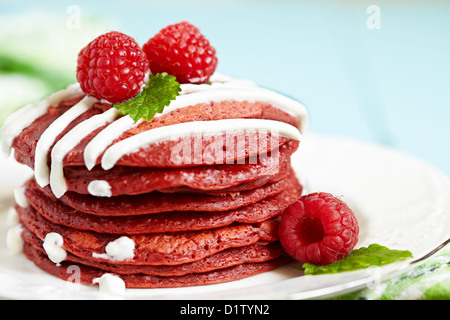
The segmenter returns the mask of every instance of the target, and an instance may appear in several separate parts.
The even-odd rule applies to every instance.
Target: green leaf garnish
[[[150,75],[148,83],[144,88],[141,93],[134,98],[121,103],[114,104],[114,107],[122,111],[123,114],[128,114],[135,122],[142,118],[148,121],[154,117],[156,113],[162,113],[165,107],[169,105],[172,100],[175,100],[181,90],[180,84],[176,80],[175,76],[170,75],[166,73],[159,73],[161,74]]]
[[[412,257],[412,253],[405,250],[392,250],[386,247],[376,244],[372,244],[367,247],[363,247],[352,251],[349,255],[342,259],[324,266],[319,266],[308,263],[303,264],[302,267],[305,275],[313,275],[329,273],[335,273],[365,268],[372,266],[382,266],[390,263],[407,259]]]

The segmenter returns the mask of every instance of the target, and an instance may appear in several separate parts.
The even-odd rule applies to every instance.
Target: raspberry
[[[82,89],[86,94],[91,95],[99,99],[105,99],[112,103],[118,103],[132,98],[138,94],[145,83],[145,79],[149,69],[149,64],[144,52],[133,38],[120,32],[112,31],[96,38],[80,51],[78,58],[77,72],[76,77]]]
[[[290,205],[282,214],[278,232],[282,246],[288,254],[301,263],[311,263],[317,265],[325,265],[341,259],[350,253],[358,241],[359,228],[358,223],[351,209],[341,200],[328,193],[313,193],[301,197]]]
[[[153,74],[165,72],[175,76],[179,83],[206,83],[214,72],[218,62],[215,49],[211,46],[209,42],[200,32],[198,28],[187,22],[182,22],[165,27],[143,45],[143,49],[149,59],[150,65],[150,69]]]

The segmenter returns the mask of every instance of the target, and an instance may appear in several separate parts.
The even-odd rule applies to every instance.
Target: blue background
[[[247,78],[263,86],[274,89],[303,102],[310,112],[310,132],[328,135],[349,137],[390,146],[428,162],[450,175],[450,1],[235,1],[139,1],[131,0],[118,2],[62,0],[56,1],[0,1],[0,15],[18,15],[35,10],[51,12],[68,17],[67,9],[71,4],[80,7],[82,29],[86,17],[99,17],[108,21],[105,31],[116,30],[132,35],[141,45],[166,25],[186,20],[196,25],[217,49],[219,61],[218,71],[234,76]],[[366,22],[372,15],[367,12],[368,5],[377,5],[380,10],[380,29],[368,29]],[[65,28],[56,24],[54,28]]]

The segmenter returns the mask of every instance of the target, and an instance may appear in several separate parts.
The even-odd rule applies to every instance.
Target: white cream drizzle
[[[25,187],[22,186],[15,189],[14,190],[14,195],[15,201],[20,207],[24,208],[28,208],[30,204],[29,203],[29,202],[25,195]]]
[[[78,82],[77,82],[67,86],[67,88],[56,92],[52,94],[46,99],[49,105],[52,106],[57,107],[59,103],[63,101],[64,100],[66,100],[78,97],[84,94]]]
[[[81,101],[65,112],[52,123],[50,125],[43,133],[38,141],[36,146],[34,171],[35,173],[35,178],[38,184],[42,187],[44,187],[49,184],[50,180],[49,175],[49,168],[47,162],[47,156],[50,149],[58,135],[75,119],[90,108],[97,100],[96,98],[89,96],[85,96]]]
[[[219,88],[234,88],[257,87],[254,83],[248,80],[244,79],[234,79],[223,75],[215,74],[210,78],[211,84],[181,84],[181,91],[180,95],[183,95],[191,93],[214,89]]]
[[[14,138],[17,136],[26,128],[38,118],[46,113],[49,106],[57,107],[60,102],[64,100],[77,97],[83,95],[83,93],[78,82],[70,85],[65,89],[55,92],[46,99],[39,102],[27,105],[13,113],[6,119],[2,127],[1,133],[2,139],[2,151],[5,156],[9,156]]]
[[[88,191],[91,195],[99,197],[112,197],[111,186],[108,181],[102,180],[94,180],[89,183],[88,187]]]
[[[16,254],[22,253],[24,244],[24,240],[22,239],[21,235],[23,231],[23,227],[19,224],[15,225],[15,226],[8,229],[6,237],[6,245],[9,251],[10,252]]]
[[[6,225],[7,227],[11,227],[16,225],[19,224],[19,216],[17,212],[14,207],[10,207],[7,212]]]
[[[79,123],[53,146],[50,169],[47,163],[47,155],[56,138],[73,120],[86,111],[98,100],[90,96],[86,96],[79,102],[56,119],[43,133],[37,143],[35,157],[35,179],[42,188],[50,183],[54,194],[58,197],[62,196],[67,190],[65,179],[63,175],[63,159],[82,139],[96,129],[110,122],[112,122],[96,135],[85,148],[83,156],[86,167],[90,170],[94,167],[99,156],[104,152],[101,162],[102,167],[106,170],[111,169],[120,158],[147,145],[167,139],[172,139],[187,135],[223,133],[238,131],[271,131],[300,141],[301,133],[307,129],[308,121],[307,111],[302,104],[278,93],[270,90],[258,87],[248,80],[235,79],[216,73],[211,79],[212,83],[199,85],[187,84],[181,84],[181,94],[166,107],[160,116],[181,108],[201,103],[228,101],[264,102],[300,118],[300,127],[296,128],[286,123],[274,120],[256,119],[228,119],[212,121],[202,121],[183,123],[157,128],[137,134],[112,145],[112,142],[132,127],[138,125],[127,115],[115,120],[119,115],[119,111],[113,108]],[[46,113],[49,105],[57,106],[60,101],[82,95],[81,89],[77,83],[64,90],[55,93],[45,100],[25,107],[13,114],[6,120],[2,130],[2,148],[4,152],[11,152],[11,146],[14,139],[18,134],[40,116]]]
[[[63,161],[68,152],[70,152],[79,142],[93,131],[112,121],[122,113],[119,110],[114,108],[109,108],[106,112],[95,115],[86,120],[79,123],[62,137],[54,146],[51,153],[50,185],[55,196],[59,198],[68,190],[65,182],[63,168]],[[95,100],[91,100],[83,106],[88,108]]]

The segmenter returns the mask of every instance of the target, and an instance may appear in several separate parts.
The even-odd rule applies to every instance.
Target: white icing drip
[[[49,169],[47,163],[47,157],[49,150],[55,141],[56,137],[76,118],[89,109],[97,100],[97,99],[86,95],[82,100],[60,116],[44,131],[37,143],[35,154],[35,163],[34,167],[35,171],[35,178],[38,184],[42,187],[44,187],[49,184]]]
[[[26,128],[38,118],[46,113],[49,106],[56,106],[63,100],[71,98],[74,98],[83,94],[78,83],[67,86],[67,88],[54,93],[46,99],[39,102],[27,105],[13,113],[5,120],[1,133],[2,137],[2,151],[6,157],[10,154],[13,140],[17,136]]]
[[[120,137],[123,133],[132,128],[135,124],[133,119],[128,116],[125,116],[113,122],[108,126],[100,132],[89,142],[85,148],[84,153],[84,158],[85,164],[88,170],[91,170],[95,166],[97,159],[110,144],[116,139]]]
[[[262,102],[270,104],[277,108],[281,109],[292,115],[297,116],[300,120],[300,125],[299,129],[302,133],[307,130],[308,122],[307,112],[304,106],[298,102],[287,97],[267,89],[248,86],[243,88],[231,87],[221,87],[208,89],[204,89],[199,91],[177,96],[177,98],[171,102],[169,106],[164,109],[163,114],[166,114],[183,107],[203,103],[208,103],[220,101],[235,101]]]
[[[95,115],[86,120],[79,123],[60,139],[54,146],[51,153],[51,160],[50,183],[51,188],[55,196],[59,199],[67,190],[67,188],[63,170],[63,162],[64,158],[81,140],[92,132],[112,121],[122,113],[113,107],[103,113]],[[88,108],[97,101],[91,98],[84,106]]]
[[[43,247],[48,256],[49,259],[56,264],[58,264],[66,259],[67,255],[67,254],[66,250],[62,247],[64,242],[63,237],[59,234],[55,232],[51,232],[46,235],[43,243]]]
[[[93,253],[93,258],[101,258],[113,261],[123,261],[127,259],[133,259],[134,255],[135,244],[133,240],[125,236],[123,236],[109,243],[105,248],[106,253],[101,254],[97,253]]]
[[[20,207],[24,208],[28,208],[29,206],[29,202],[27,198],[25,196],[25,187],[19,187],[14,190],[14,195],[15,201]]]
[[[124,281],[118,276],[113,274],[106,273],[101,276],[102,277],[96,278],[94,278],[92,282],[94,284],[98,284],[99,286],[99,291],[103,293],[112,294],[116,294],[123,295],[125,292],[126,286]]]
[[[15,226],[10,228],[7,233],[6,238],[6,243],[8,250],[12,253],[18,254],[22,252],[23,248],[24,242],[21,236],[21,234],[23,230],[22,226],[19,224]]]
[[[140,133],[118,142],[106,150],[102,158],[101,164],[103,169],[108,170],[112,168],[119,159],[123,156],[150,144],[169,139],[173,139],[187,135],[202,134],[227,133],[239,131],[258,131],[275,132],[279,134],[296,140],[300,140],[301,135],[297,128],[289,124],[280,121],[261,119],[222,119],[224,120],[204,121],[198,121],[176,124],[157,128]]]
[[[88,187],[88,191],[91,195],[99,197],[110,197],[112,196],[111,187],[109,183],[107,181],[103,180],[94,180],[89,183]]]

